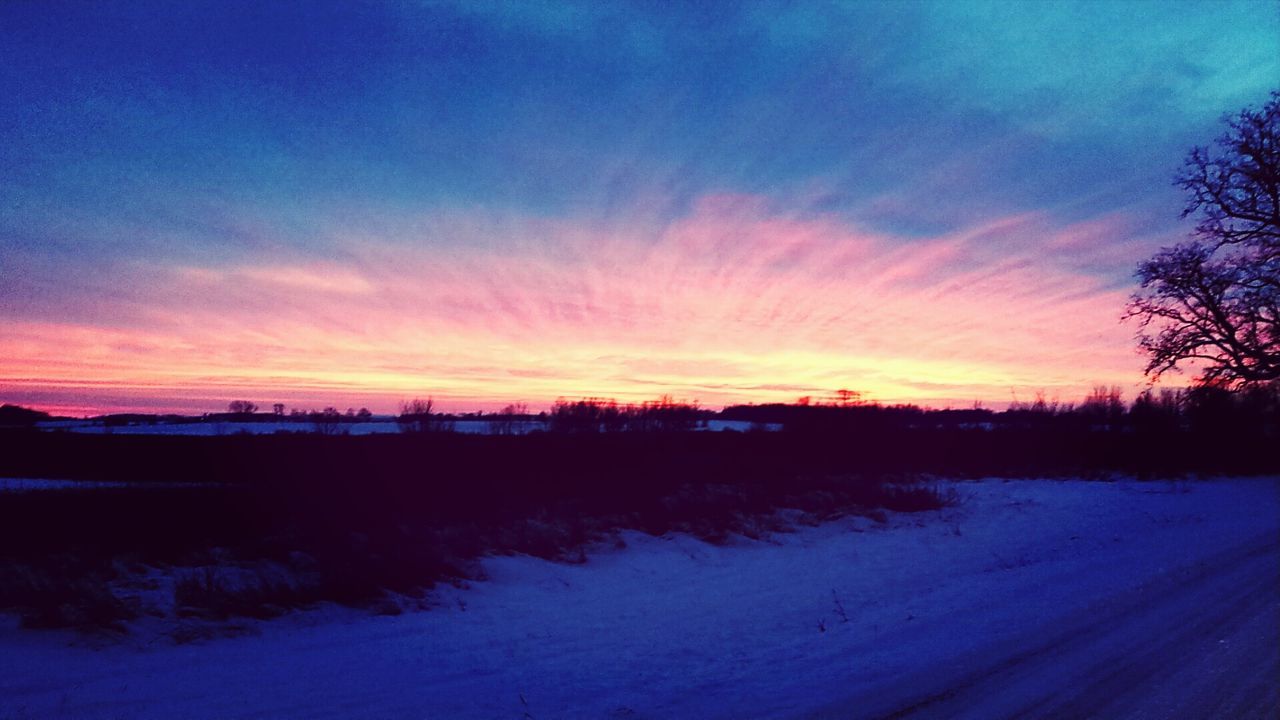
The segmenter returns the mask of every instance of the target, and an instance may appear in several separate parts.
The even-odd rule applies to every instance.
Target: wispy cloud
[[[531,218],[494,213],[444,218],[422,230],[456,239],[449,247],[358,238],[339,244],[352,262],[203,268],[179,265],[150,277],[140,296],[112,308],[113,323],[8,323],[0,374],[11,387],[20,380],[113,382],[127,385],[194,386],[267,394],[324,388],[335,394],[435,392],[456,406],[498,404],[514,399],[545,401],[566,393],[645,397],[665,388],[710,402],[790,399],[794,387],[818,394],[849,386],[886,401],[929,401],[941,396],[999,401],[1015,389],[1046,387],[1067,396],[1081,395],[1094,382],[1128,383],[1134,377],[1130,333],[1115,322],[1125,294],[1081,270],[1094,254],[1112,254],[1113,245],[1097,240],[1125,227],[1120,216],[1058,227],[1045,217],[1026,213],[933,238],[899,238],[858,229],[833,216],[796,216],[780,212],[764,197],[721,194],[700,199],[688,214],[650,231],[629,233],[588,220]],[[77,302],[112,304],[112,298],[98,294]]]

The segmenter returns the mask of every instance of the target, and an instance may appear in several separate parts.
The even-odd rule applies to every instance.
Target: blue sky
[[[95,406],[73,374],[129,392],[140,385],[215,400],[232,390],[271,391],[272,384],[220,385],[217,364],[194,378],[162,370],[188,361],[174,347],[200,345],[173,335],[185,308],[223,309],[212,324],[242,343],[253,330],[272,340],[245,358],[282,383],[294,367],[275,353],[288,336],[368,351],[335,356],[347,375],[360,375],[392,340],[342,317],[332,284],[289,285],[302,310],[286,318],[265,311],[279,299],[269,288],[245,289],[246,277],[355,276],[377,299],[365,308],[405,336],[459,350],[456,361],[403,367],[375,382],[379,397],[435,390],[461,404],[494,401],[500,390],[453,383],[475,347],[527,348],[522,332],[550,333],[570,345],[628,310],[590,302],[615,272],[647,275],[655,268],[616,267],[631,249],[670,246],[673,228],[713,221],[754,237],[742,222],[823,228],[830,245],[874,235],[877,254],[929,249],[964,236],[966,249],[950,269],[997,272],[1003,265],[1074,276],[1101,308],[1129,284],[1133,261],[1180,236],[1181,197],[1170,181],[1188,147],[1214,138],[1222,115],[1262,101],[1280,82],[1280,7],[1274,3],[461,3],[9,2],[0,7],[0,269],[0,325],[25,338],[0,368],[0,393],[66,386],[66,406]],[[608,381],[567,371],[560,390],[529,388],[530,399],[581,392],[639,393],[646,382],[685,394],[748,400],[770,363],[681,385],[681,376],[638,377],[620,363]],[[439,328],[440,303],[414,308],[395,269],[457,278],[445,302],[514,314],[535,309],[543,320],[518,332],[477,335]],[[517,283],[500,303],[491,289],[467,293],[465,275],[521,258],[597,285]],[[1041,384],[1068,393],[1141,364],[1119,350],[1123,329],[1098,338],[1092,379],[1048,372]],[[821,305],[812,257],[771,264],[781,307]],[[1036,379],[994,371],[983,383],[944,383],[938,395],[895,393],[915,401],[1004,396]],[[311,375],[290,397],[302,401],[371,392],[363,381]],[[729,244],[710,257],[696,284],[758,261],[759,244]],[[794,348],[839,366],[841,358],[912,360],[906,341],[886,355],[811,341]],[[656,348],[601,339],[579,358],[651,358]],[[651,308],[628,320],[676,327],[685,308]],[[928,358],[984,362],[938,337]],[[1084,233],[1073,252],[1045,250],[1047,238]],[[851,362],[840,385],[874,384],[861,363]],[[741,331],[790,337],[795,327],[766,324]],[[743,343],[717,336],[709,351],[735,354]],[[183,284],[192,271],[239,287]],[[996,328],[1015,350],[1029,327]],[[722,325],[741,315],[741,303],[714,310]],[[66,339],[96,334],[117,339],[77,346]],[[44,373],[59,346],[71,365]],[[568,304],[583,312],[559,317],[545,308]],[[809,314],[785,322],[836,322]]]

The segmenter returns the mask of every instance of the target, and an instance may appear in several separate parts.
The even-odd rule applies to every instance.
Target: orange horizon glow
[[[1078,402],[1096,385],[1118,385],[1131,395],[1144,385],[1132,330],[1118,321],[1128,289],[1109,286],[1083,269],[1093,262],[1126,262],[1150,248],[1150,239],[1122,240],[1129,230],[1120,216],[1060,227],[1035,214],[1016,215],[933,238],[897,238],[849,227],[832,216],[787,216],[756,196],[720,195],[702,198],[687,215],[653,229],[633,229],[589,221],[484,215],[428,218],[424,231],[449,243],[417,244],[333,231],[343,262],[290,257],[254,265],[129,267],[128,293],[90,298],[98,312],[86,321],[5,321],[0,342],[0,400],[76,415],[116,412],[217,412],[234,398],[299,407],[367,407],[378,413],[393,412],[403,399],[432,396],[444,411],[492,410],[519,400],[541,409],[560,397],[608,397],[632,403],[665,394],[711,407],[750,402],[790,402],[801,396],[825,397],[844,387],[884,404],[999,407],[1037,394]]]

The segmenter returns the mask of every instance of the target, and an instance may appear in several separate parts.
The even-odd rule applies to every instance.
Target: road
[[[925,667],[886,686],[871,689],[827,707],[807,718],[874,718],[881,720],[920,718],[1098,718],[1123,719],[1280,718],[1280,539],[1270,533],[1206,559],[1162,574],[1136,588],[1048,622],[1023,636],[979,649],[940,666]]]

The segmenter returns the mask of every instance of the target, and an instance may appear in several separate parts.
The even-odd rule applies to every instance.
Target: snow
[[[429,610],[389,617],[329,607],[255,625],[252,635],[177,646],[158,628],[141,627],[122,642],[89,642],[70,634],[20,631],[13,622],[0,630],[0,718],[274,718],[278,717],[479,718],[681,718],[794,717],[888,686],[919,668],[948,667],[973,649],[1006,641],[1245,543],[1280,539],[1280,477],[1171,482],[1016,480],[947,483],[961,502],[936,513],[891,516],[886,524],[852,517],[755,542],[744,539],[716,547],[685,536],[624,535],[626,548],[598,547],[584,565],[564,565],[522,556],[486,559],[487,580],[433,591]]]
[[[109,481],[87,481],[37,478],[0,478],[0,493],[17,493],[73,489],[112,488],[129,487],[137,484]]]
[[[0,494],[9,493],[44,492],[50,491],[125,488],[137,490],[169,488],[188,488],[217,486],[213,483],[193,482],[143,482],[101,481],[31,478],[0,478]]]
[[[37,423],[37,427],[44,430],[92,434],[220,436],[241,434],[315,433],[314,423],[303,420],[290,420],[247,422],[226,422],[208,421],[144,423],[106,426],[102,421],[88,420],[56,420]],[[400,433],[401,429],[395,420],[375,420],[365,422],[344,422],[338,425],[339,433],[350,435],[386,434]],[[712,419],[698,430],[714,432],[727,431],[746,432],[756,429],[775,431],[782,429],[777,423],[758,425],[745,421]],[[495,434],[492,421],[480,419],[450,421],[453,432],[465,434]],[[538,419],[511,423],[507,428],[511,434],[525,434],[546,429],[546,424]]]
[[[315,431],[315,425],[308,421],[219,422],[215,421],[203,422],[143,423],[124,425],[105,425],[100,421],[85,420],[81,421],[52,421],[36,424],[42,429],[88,434],[219,436],[240,434],[311,433]],[[399,425],[394,421],[378,421],[343,423],[339,426],[346,434],[359,435],[400,432]]]

